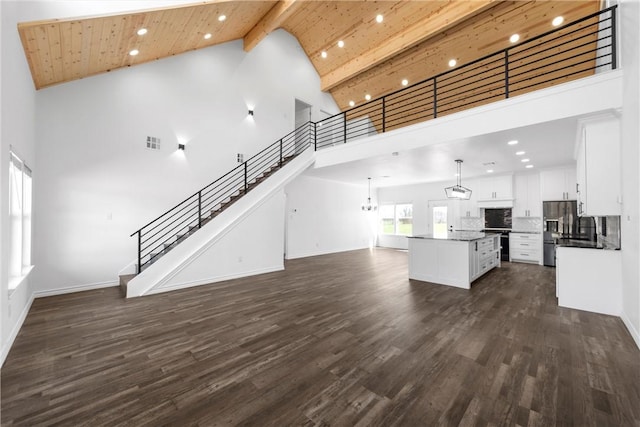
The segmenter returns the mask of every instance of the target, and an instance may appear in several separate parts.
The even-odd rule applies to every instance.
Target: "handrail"
[[[310,146],[316,150],[373,134],[386,132],[475,106],[482,105],[519,94],[595,73],[605,67],[617,69],[616,5],[607,8],[536,36],[372,100],[364,104],[353,107],[317,122],[309,121],[260,151],[244,162],[193,194],[130,235],[138,235],[138,273],[172,247],[208,221],[259,183],[262,178],[283,166],[288,161]]]

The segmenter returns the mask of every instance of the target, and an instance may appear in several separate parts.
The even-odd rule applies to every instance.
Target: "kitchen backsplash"
[[[542,219],[539,217],[514,217],[512,221],[512,229],[515,231],[523,231],[540,232],[542,229]]]
[[[480,217],[460,217],[460,230],[482,230],[484,227],[484,218]]]
[[[608,216],[604,217],[595,217],[596,222],[597,238],[598,243],[609,249],[620,249],[621,245],[620,226],[620,216]]]

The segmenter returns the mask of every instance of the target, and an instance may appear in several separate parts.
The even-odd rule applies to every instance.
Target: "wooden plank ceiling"
[[[348,109],[351,100],[357,105],[365,102],[365,94],[374,98],[401,88],[403,78],[410,84],[447,70],[450,58],[462,64],[511,45],[509,38],[512,34],[519,34],[520,42],[552,29],[551,20],[560,15],[568,22],[599,10],[600,0],[565,1],[499,1],[495,0],[421,1],[325,1],[284,0],[280,1],[215,1],[115,15],[57,19],[17,24],[36,89],[42,88],[238,39],[244,39],[244,47],[248,52],[272,31],[282,27],[297,38],[321,77],[322,89],[331,93],[341,109]],[[136,34],[141,27],[148,30],[144,35]],[[140,53],[134,56],[128,54],[135,49]],[[345,42],[343,47],[338,46],[339,41]],[[375,18],[382,15],[381,23]]]

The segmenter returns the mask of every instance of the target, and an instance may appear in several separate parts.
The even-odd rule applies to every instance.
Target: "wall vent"
[[[244,157],[242,153],[238,153],[237,156],[237,162],[239,163],[243,163],[244,161]]]
[[[147,149],[160,150],[160,138],[149,136],[147,136],[146,145]]]

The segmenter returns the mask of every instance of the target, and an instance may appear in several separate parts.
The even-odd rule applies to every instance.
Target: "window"
[[[447,206],[437,206],[433,208],[433,238],[447,238],[447,213],[448,209]]]
[[[380,226],[380,230],[381,234],[412,235],[412,204],[397,204],[393,205],[381,205],[379,210]]]
[[[9,260],[9,290],[15,289],[20,282],[21,278],[27,274],[31,267],[32,191],[32,177],[31,171],[27,166],[18,156],[11,151],[10,155],[9,176],[9,207],[10,215],[9,238],[10,245]]]

